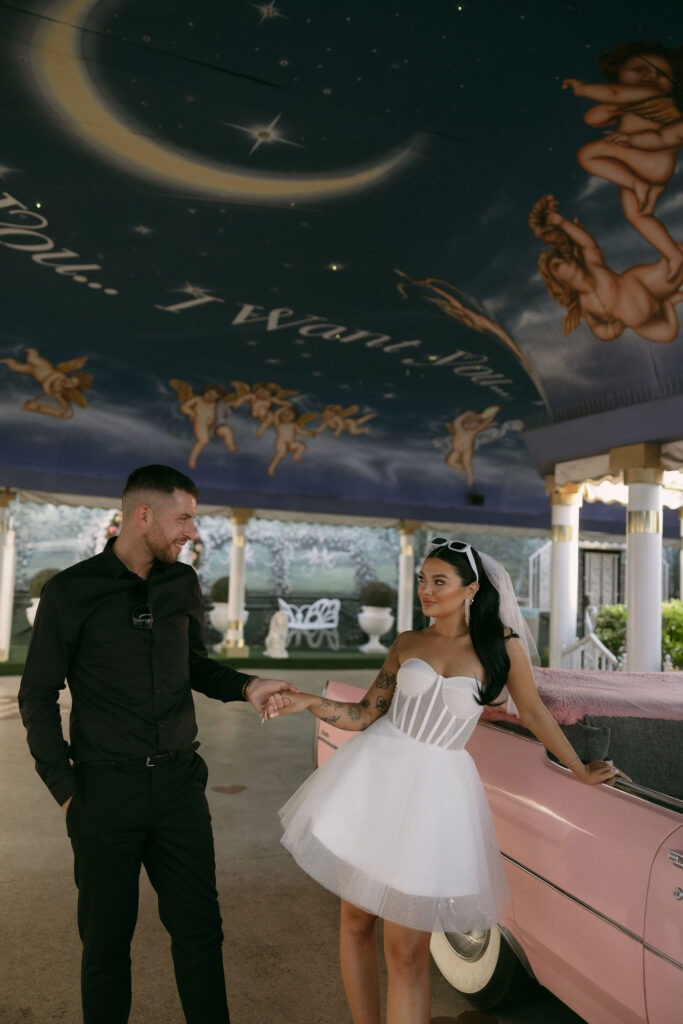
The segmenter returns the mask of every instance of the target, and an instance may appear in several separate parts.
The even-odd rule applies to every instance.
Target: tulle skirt
[[[492,927],[508,905],[509,894],[489,806],[473,760],[465,750],[448,750],[423,743],[403,734],[385,716],[341,746],[292,796],[279,812],[285,830],[282,841],[302,869],[329,890],[353,904],[387,920],[424,931],[465,931]]]

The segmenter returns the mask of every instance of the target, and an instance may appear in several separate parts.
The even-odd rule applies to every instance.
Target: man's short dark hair
[[[177,490],[187,493],[198,499],[200,495],[195,484],[188,476],[169,466],[153,464],[135,469],[128,477],[123,493],[124,498],[130,492],[141,490],[149,490],[168,495]]]

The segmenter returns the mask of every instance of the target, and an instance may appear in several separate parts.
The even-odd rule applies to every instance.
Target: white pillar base
[[[249,654],[249,648],[244,641],[244,615],[246,588],[245,556],[246,550],[246,529],[251,514],[250,510],[234,509],[232,519],[232,544],[231,563],[228,596],[228,627],[219,648],[221,654],[226,657],[246,658]]]
[[[15,571],[16,554],[15,547],[15,532],[13,528],[13,518],[7,503],[0,506],[0,663],[9,661],[12,622],[13,618]]]
[[[626,600],[627,608],[626,647],[629,672],[659,672],[662,667],[661,647],[662,559],[662,509],[661,484],[656,482],[628,482],[629,495],[627,514],[627,567]]]
[[[553,503],[551,507],[552,537],[550,636],[549,651],[549,667],[559,669],[562,665],[562,652],[576,641],[576,631],[578,603],[579,512],[581,503],[579,499],[570,504]]]
[[[415,575],[415,564],[414,547],[415,533],[419,524],[407,521],[401,524],[400,533],[401,549],[399,559],[399,574],[397,620],[397,633],[413,629],[413,614]]]

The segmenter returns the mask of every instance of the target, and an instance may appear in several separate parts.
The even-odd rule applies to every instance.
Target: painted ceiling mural
[[[546,527],[548,515],[544,484],[523,440],[525,423],[683,393],[683,173],[678,155],[683,138],[683,81],[677,4],[656,0],[644,6],[582,0],[434,0],[430,4],[235,0],[19,0],[0,4],[3,93],[0,147],[0,272],[4,286],[0,327],[0,485],[111,496],[133,466],[160,460],[191,472],[207,502],[249,506]],[[595,504],[586,510],[586,522],[622,525],[623,509]]]

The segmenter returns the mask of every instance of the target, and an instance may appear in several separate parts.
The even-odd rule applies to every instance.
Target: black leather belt
[[[102,767],[117,768],[125,770],[135,770],[154,767],[174,761],[183,756],[193,753],[199,746],[200,742],[196,741],[191,745],[175,750],[140,756],[135,758],[117,761],[112,760],[94,761],[75,761],[75,766],[84,765],[88,767]]]

